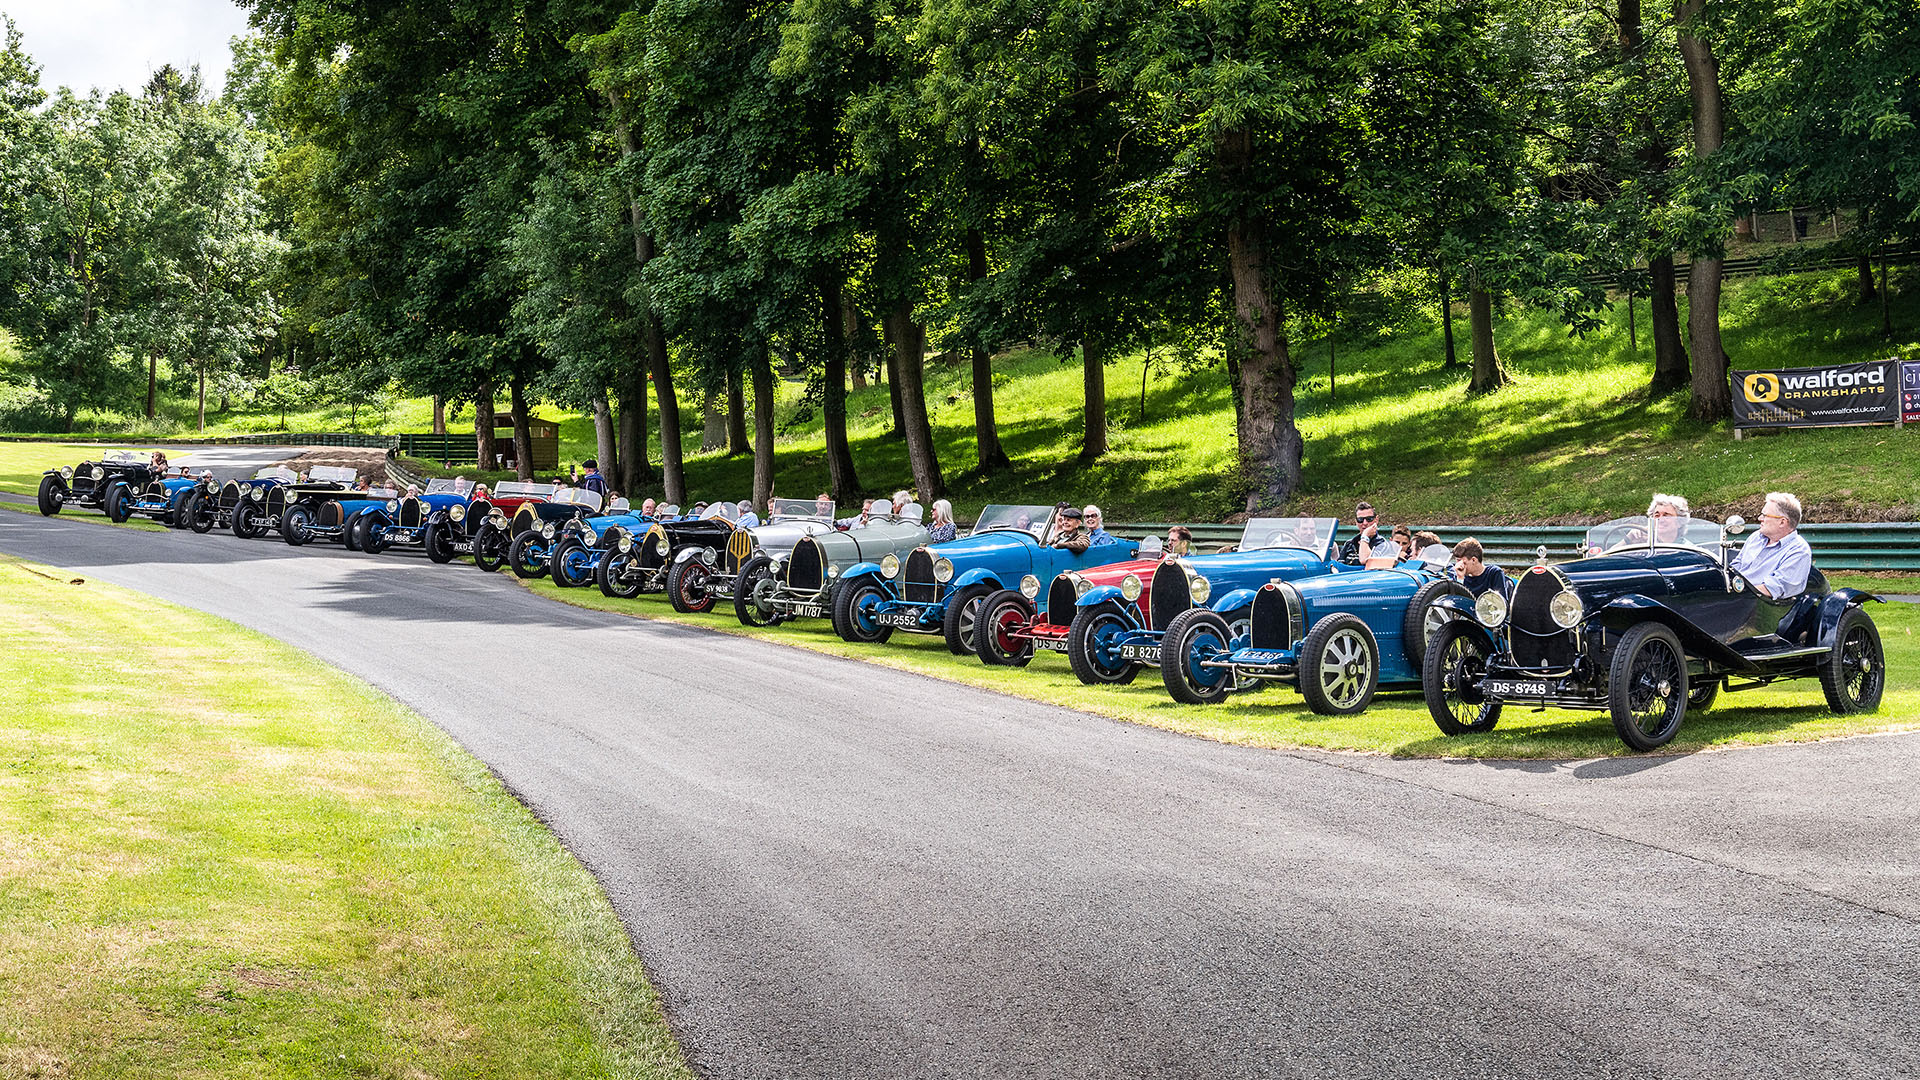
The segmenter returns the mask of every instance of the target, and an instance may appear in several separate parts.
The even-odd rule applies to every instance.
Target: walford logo
[[[1773,403],[1785,397],[1830,396],[1844,391],[1887,387],[1886,370],[1884,365],[1861,371],[1850,371],[1828,368],[1801,375],[1769,372],[1747,375],[1743,381],[1742,388],[1747,401],[1758,404]]]

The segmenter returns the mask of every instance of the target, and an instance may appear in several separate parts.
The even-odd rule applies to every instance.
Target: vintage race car
[[[604,595],[627,599],[645,593],[666,591],[676,611],[688,613],[710,610],[715,599],[702,588],[689,588],[689,582],[701,582],[712,573],[707,568],[739,557],[732,547],[736,530],[732,520],[736,514],[731,503],[713,503],[699,515],[670,516],[630,529],[619,525],[620,535],[602,538],[603,551],[593,565],[594,578]],[[700,566],[688,568],[689,561],[697,561]]]
[[[296,486],[280,521],[280,534],[289,545],[298,546],[317,540],[338,540],[348,550],[360,550],[360,534],[352,527],[359,515],[397,503],[402,494],[393,488],[371,488],[365,491],[303,491]]]
[[[429,480],[427,488],[421,495],[406,495],[359,510],[351,515],[348,524],[351,546],[372,555],[395,547],[419,547],[425,550],[430,521],[437,518],[444,520],[449,512],[457,510],[463,521],[474,490],[474,483],[460,479],[434,478]],[[436,562],[450,561],[453,553],[442,551],[446,558],[436,558]]]
[[[540,523],[542,519],[528,505],[550,501],[557,491],[557,485],[528,482],[507,481],[496,484],[481,510],[479,499],[460,524],[464,526],[465,551],[473,557],[475,566],[490,574],[506,565],[512,539],[517,533]],[[454,537],[453,542],[457,550],[460,546],[461,537]]]
[[[627,499],[615,499],[606,508],[606,513],[590,517],[575,517],[560,523],[556,535],[548,546],[548,575],[559,587],[585,587],[595,583],[599,564],[616,549],[621,537],[645,533],[656,520],[678,516],[677,506],[656,506],[654,514],[642,514],[631,507]]]
[[[550,557],[561,529],[571,521],[598,515],[604,501],[602,494],[586,489],[569,488],[555,492],[543,501],[523,503],[515,512],[505,531],[511,538],[507,548],[506,565],[519,577],[528,580],[546,576]]]
[[[275,478],[257,479],[237,488],[236,504],[229,514],[231,526],[236,536],[252,539],[281,529],[289,504],[299,501],[303,492],[317,496],[345,494],[357,478],[357,471],[348,467],[316,466],[310,470],[308,481],[302,482]],[[310,503],[302,511],[310,521],[317,503]],[[228,491],[223,487],[222,498],[224,504]]]
[[[766,626],[797,618],[832,618],[837,629],[851,596],[866,604],[885,594],[878,586],[881,565],[891,558],[895,564],[927,541],[927,530],[916,517],[875,514],[865,523],[799,537],[787,557],[768,566],[742,566],[744,581],[736,580],[734,599],[736,617],[745,625]]]
[[[1095,544],[1082,553],[1047,546],[1042,539],[1053,535],[1055,507],[996,505],[985,507],[969,535],[951,542],[917,548],[905,560],[883,565],[878,569],[880,596],[870,602],[862,591],[849,619],[835,625],[846,640],[857,642],[883,641],[894,630],[943,636],[950,651],[960,656],[975,652],[975,628],[985,597],[1005,589],[1030,588],[1035,605],[1046,603],[1039,586],[1064,571],[1089,568],[1138,557],[1138,545],[1125,541]]]
[[[762,581],[771,581],[800,538],[835,530],[833,501],[777,498],[770,501],[767,524],[734,531],[723,550],[704,546],[685,548],[675,554],[675,562],[689,564],[675,567],[676,580],[668,581],[667,593],[676,610],[705,611],[722,602],[734,602],[737,615],[741,596]]]
[[[1138,618],[1144,623],[1149,619],[1149,594],[1139,585],[1156,569],[1163,556],[1163,542],[1157,537],[1146,537],[1138,546],[1139,557],[1098,567],[1061,573],[1045,586],[1045,604],[1035,603],[1041,589],[1037,580],[1018,589],[1004,589],[990,595],[982,602],[977,642],[979,659],[989,666],[1026,666],[1040,650],[1066,655],[1075,599],[1093,588],[1110,587],[1133,593]],[[1028,587],[1033,588],[1035,596],[1025,594]]]
[[[254,511],[263,513],[265,493],[273,487],[297,482],[298,478],[296,471],[285,467],[276,466],[260,469],[251,479],[231,479],[221,486],[214,504],[215,513],[210,527],[233,529],[237,534],[247,539],[251,534],[240,532],[236,526],[236,512],[242,503],[250,503]],[[250,493],[257,488],[263,493],[257,498]]]
[[[182,471],[156,477],[137,490],[125,481],[110,481],[104,503],[107,516],[112,521],[123,522],[136,515],[143,516],[173,528],[184,527],[187,522],[185,511],[188,500],[208,483],[207,478],[187,475]]]
[[[1683,516],[1616,519],[1588,530],[1583,559],[1558,565],[1537,564],[1520,574],[1508,600],[1490,591],[1473,603],[1452,602],[1459,617],[1431,637],[1425,658],[1426,697],[1431,715],[1446,735],[1492,730],[1506,703],[1608,711],[1622,741],[1637,751],[1654,750],[1674,739],[1689,709],[1707,709],[1722,689],[1733,693],[1796,678],[1819,678],[1828,706],[1836,715],[1874,711],[1885,686],[1884,656],[1877,628],[1862,606],[1878,598],[1860,589],[1833,589],[1816,569],[1799,595],[1771,598],[1760,595],[1734,566],[1743,519],[1730,517],[1724,526]]]
[[[75,466],[46,471],[39,486],[37,503],[39,511],[46,516],[56,515],[69,504],[107,511],[106,497],[113,485],[122,484],[134,491],[144,491],[158,476],[147,456],[127,451],[111,451],[97,461],[84,461]]]

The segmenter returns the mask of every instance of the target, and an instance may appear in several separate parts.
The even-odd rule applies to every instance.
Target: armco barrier
[[[1920,522],[1806,524],[1801,530],[1813,549],[1816,565],[1826,570],[1920,571]],[[1587,526],[1415,526],[1415,530],[1429,529],[1450,545],[1471,535],[1480,541],[1492,561],[1510,564],[1532,560],[1538,547],[1547,546],[1549,558],[1559,562],[1576,555]],[[1203,552],[1237,542],[1244,527],[1240,525],[1191,524],[1196,550]],[[1164,534],[1171,523],[1108,523],[1108,531],[1132,538]],[[1352,536],[1352,526],[1343,522],[1338,537]]]

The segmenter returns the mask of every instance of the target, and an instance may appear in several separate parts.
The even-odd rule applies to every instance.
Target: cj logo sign
[[[1747,376],[1744,381],[1744,393],[1747,400],[1753,403],[1769,403],[1778,400],[1780,392],[1780,381],[1775,375],[1762,373]]]

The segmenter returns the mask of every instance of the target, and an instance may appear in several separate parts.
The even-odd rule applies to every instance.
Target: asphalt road
[[[1914,789],[1920,737],[1889,737],[1718,754],[1576,763],[1414,761],[1231,748],[770,644],[556,605],[464,565],[178,533],[154,534],[0,513],[0,549],[155,594],[260,629],[364,677],[425,714],[487,762],[599,878],[628,927],[696,1068],[711,1077],[1878,1077],[1920,1073],[1920,830]]]

